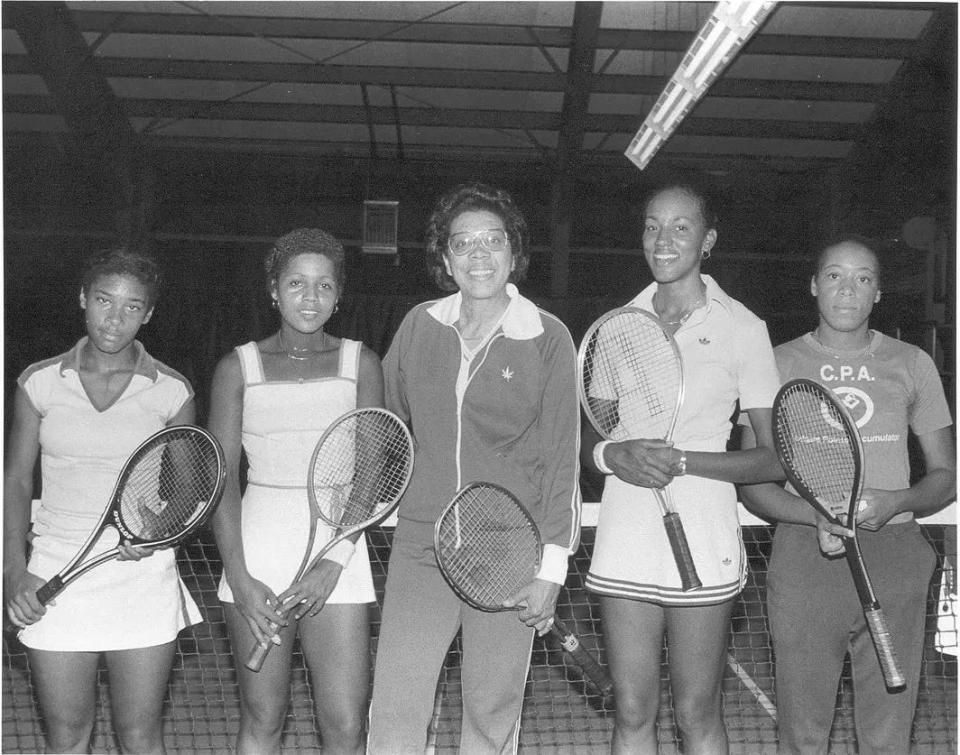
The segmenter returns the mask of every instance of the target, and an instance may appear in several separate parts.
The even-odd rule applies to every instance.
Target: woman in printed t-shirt
[[[913,517],[942,507],[955,493],[955,454],[949,410],[935,365],[926,352],[869,328],[869,316],[881,296],[879,258],[868,240],[851,235],[823,247],[810,285],[820,317],[817,329],[774,349],[782,380],[807,377],[823,384],[842,397],[861,431],[865,456],[865,485],[856,524],[863,557],[890,630],[894,649],[908,684],[904,690],[887,690],[849,569],[843,557],[842,528],[828,522],[790,492],[776,485],[747,486],[741,491],[744,502],[759,514],[777,522],[768,581],[768,609],[774,650],[780,753],[826,753],[834,715],[834,702],[845,656],[850,653],[855,689],[855,722],[860,753],[907,754],[921,668],[927,592],[936,559]],[[925,468],[921,478],[911,486],[907,438],[911,430],[917,437]]]

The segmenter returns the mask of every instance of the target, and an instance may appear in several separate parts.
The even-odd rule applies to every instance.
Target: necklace
[[[873,345],[873,330],[867,330],[868,341],[866,345],[861,348],[847,351],[826,345],[820,337],[819,329],[815,329],[811,334],[822,351],[833,356],[834,359],[855,359],[860,358],[867,354]]]
[[[307,361],[325,350],[326,340],[326,336],[325,331],[322,335],[321,347],[319,351],[313,351],[309,349],[303,349],[299,350],[299,356],[296,352],[298,351],[295,347],[291,353],[284,344],[282,328],[279,332],[278,337],[281,348],[288,358],[298,361]]]
[[[685,313],[678,320],[664,320],[657,309],[656,302],[657,294],[655,293],[652,300],[654,311],[664,324],[671,325],[683,325],[699,307],[704,304],[704,299],[702,294]]]

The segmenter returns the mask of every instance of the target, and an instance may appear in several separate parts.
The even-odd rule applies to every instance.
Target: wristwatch
[[[686,474],[687,470],[687,457],[685,452],[681,450],[680,453],[681,454],[680,459],[677,465],[679,470],[679,475],[681,476]]]

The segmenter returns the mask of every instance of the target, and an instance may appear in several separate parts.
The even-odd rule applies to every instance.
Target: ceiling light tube
[[[624,154],[642,170],[731,61],[735,55],[758,29],[775,5],[775,0],[720,0],[685,54],[678,69],[673,75],[627,148]]]

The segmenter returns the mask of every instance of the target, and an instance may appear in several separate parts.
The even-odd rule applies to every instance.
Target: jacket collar
[[[538,308],[534,303],[521,295],[514,284],[508,283],[505,288],[510,301],[501,319],[498,327],[506,337],[516,340],[529,340],[540,336],[544,331]],[[426,311],[442,324],[452,326],[459,320],[462,303],[462,295],[460,291],[436,301]]]

